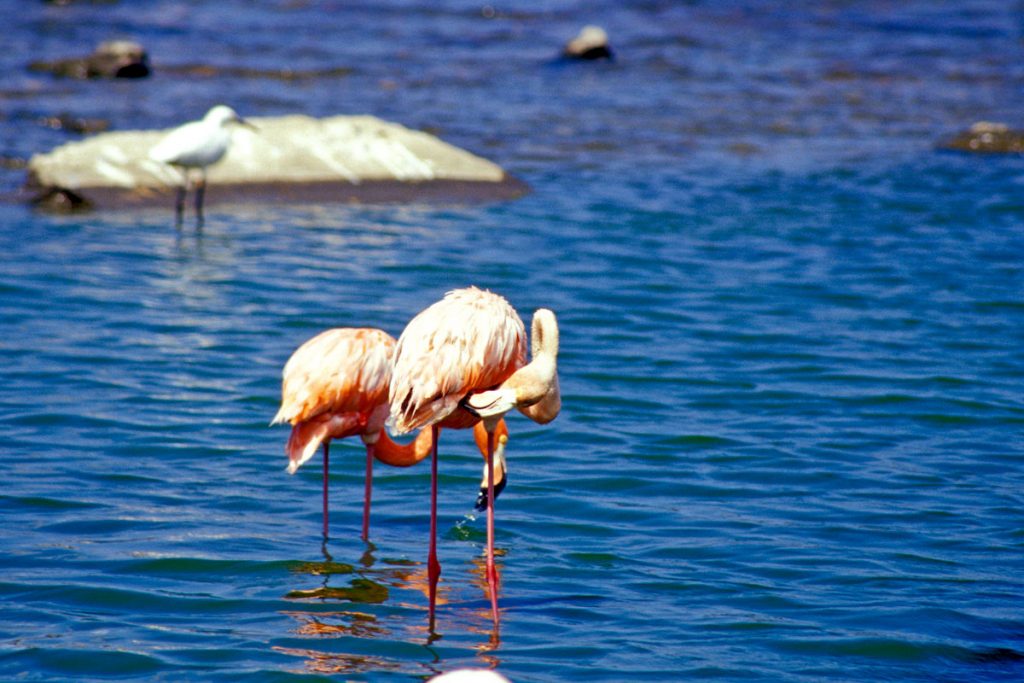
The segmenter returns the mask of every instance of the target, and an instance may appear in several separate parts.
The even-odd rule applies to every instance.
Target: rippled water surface
[[[576,680],[947,681],[1024,679],[1024,354],[1024,161],[1014,156],[973,157],[938,151],[936,142],[982,118],[1019,125],[1024,103],[1024,24],[1010,3],[789,3],[553,2],[540,4],[241,2],[0,3],[9,10],[0,92],[0,153],[11,163],[75,137],[44,125],[54,112],[106,119],[116,129],[168,126],[224,100],[249,115],[369,113],[417,127],[495,160],[534,189],[517,202],[475,205],[209,207],[205,230],[174,230],[169,210],[59,216],[0,206],[0,449],[0,678],[30,680],[418,680],[460,666],[495,667],[515,682]],[[554,308],[562,325],[562,416],[546,427],[511,418],[510,483],[497,508],[502,630],[492,633],[482,575],[483,521],[471,515],[481,464],[467,434],[446,432],[442,440],[440,554],[444,569],[437,635],[426,631],[427,467],[377,471],[371,547],[361,543],[362,446],[343,441],[334,448],[331,540],[320,539],[319,457],[291,478],[283,472],[286,429],[266,426],[277,408],[280,369],[295,346],[327,326],[375,325],[397,335],[410,317],[452,288],[470,283],[502,292],[527,319],[537,306]],[[133,36],[149,48],[155,77],[136,82],[62,82],[27,70],[29,61],[88,53],[100,39]],[[606,26],[619,57],[612,63],[564,64],[554,59],[562,43],[589,21]],[[193,64],[322,72],[295,78],[184,75]],[[7,169],[4,188],[16,187],[24,171]]]

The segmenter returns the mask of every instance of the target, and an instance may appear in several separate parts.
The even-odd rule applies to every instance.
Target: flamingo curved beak
[[[486,486],[481,486],[479,493],[474,506],[474,509],[479,512],[485,512],[489,505],[489,500]],[[495,485],[495,500],[506,487],[508,478],[507,474],[499,481]]]
[[[495,475],[496,479],[494,487],[494,493],[495,501],[506,487],[508,479],[508,469],[505,463],[505,451],[508,441],[507,435],[503,434],[497,438],[494,457],[495,461]],[[486,483],[482,483],[474,507],[477,512],[485,512],[490,504]]]

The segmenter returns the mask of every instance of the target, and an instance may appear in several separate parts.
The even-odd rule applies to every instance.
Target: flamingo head
[[[505,488],[507,484],[507,469],[505,457],[505,449],[508,442],[507,432],[497,436],[494,454],[494,468],[495,476],[494,495],[496,499]],[[485,463],[484,470],[484,476],[475,505],[476,510],[482,512],[487,510],[489,503],[487,480],[487,469]]]

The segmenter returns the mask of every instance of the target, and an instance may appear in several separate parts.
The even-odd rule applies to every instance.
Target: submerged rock
[[[945,149],[965,152],[982,153],[1024,153],[1024,130],[1014,130],[1005,124],[982,121],[974,124],[968,129],[940,143],[939,147]]]
[[[143,78],[150,74],[148,56],[142,46],[134,41],[115,40],[101,43],[92,54],[86,57],[61,59],[62,60],[33,62],[29,68],[34,71],[47,72],[59,77],[79,79],[120,78]]]
[[[0,154],[0,169],[14,170],[18,170],[27,168],[28,160],[20,157],[11,156]]]
[[[38,120],[43,126],[56,130],[61,130],[78,134],[89,134],[103,132],[109,129],[110,122],[106,119],[86,118],[77,116],[67,112],[62,112],[58,114],[44,117]]]
[[[90,202],[73,191],[60,188],[52,188],[34,197],[31,202],[33,206],[42,210],[60,213],[67,213],[87,211],[93,207]]]
[[[583,27],[577,36],[566,44],[563,51],[563,56],[567,58],[585,60],[612,59],[613,55],[606,31],[600,27],[593,25]]]
[[[295,115],[282,117],[250,119],[259,130],[237,129],[225,158],[209,169],[206,204],[233,202],[378,202],[443,200],[496,200],[522,196],[529,188],[495,164],[427,134],[369,116],[340,116],[323,119]],[[171,204],[182,179],[181,171],[148,158],[149,150],[168,133],[164,130],[103,133],[30,158],[25,190],[34,196],[50,196],[59,191],[83,200],[73,205],[106,208]]]
[[[289,82],[309,81],[319,79],[332,79],[343,78],[351,75],[354,69],[350,67],[330,67],[318,69],[300,69],[284,68],[272,69],[240,66],[218,66],[210,64],[197,64],[161,65],[161,73],[188,78],[227,78],[250,79],[265,79]]]

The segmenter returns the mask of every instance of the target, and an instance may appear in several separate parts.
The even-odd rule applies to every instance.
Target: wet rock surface
[[[70,190],[59,188],[50,188],[32,198],[31,203],[36,209],[58,213],[69,213],[87,211],[92,208],[92,204],[82,196]]]
[[[613,59],[613,54],[606,31],[601,27],[593,25],[583,26],[577,36],[567,43],[563,50],[563,56],[568,59],[589,60]]]
[[[85,57],[66,58],[52,61],[35,61],[28,66],[31,71],[49,73],[57,77],[79,79],[144,78],[150,74],[148,55],[142,46],[134,41],[114,40],[100,43],[93,53]]]
[[[248,66],[222,66],[196,63],[187,64],[160,66],[161,73],[186,78],[219,78],[264,79],[285,82],[297,82],[321,79],[343,78],[353,73],[353,68],[341,66],[312,69],[277,68],[259,68]]]
[[[1018,129],[1011,129],[1007,124],[984,121],[973,124],[969,129],[939,143],[939,147],[948,150],[973,153],[994,154],[1024,153],[1024,130]]]
[[[44,116],[38,120],[40,124],[51,129],[64,131],[76,134],[93,134],[107,131],[111,125],[108,120],[97,118],[88,118],[75,115],[68,112],[61,112],[53,115]]]

